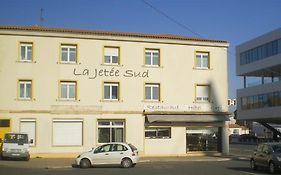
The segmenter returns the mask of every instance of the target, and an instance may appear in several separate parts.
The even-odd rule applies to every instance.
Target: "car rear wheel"
[[[87,159],[82,159],[80,162],[81,169],[82,168],[89,168],[91,165],[90,161]]]
[[[133,163],[132,163],[131,159],[127,158],[124,158],[121,162],[122,167],[124,168],[128,168],[132,167]]]
[[[274,163],[272,162],[270,162],[269,165],[269,172],[273,174],[274,173],[276,172]]]
[[[250,162],[250,167],[252,170],[256,170],[257,168],[257,167],[255,163],[254,159],[251,159]]]

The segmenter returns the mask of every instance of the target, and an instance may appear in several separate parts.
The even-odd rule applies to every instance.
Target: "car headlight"
[[[23,150],[22,148],[22,152],[29,152],[29,149],[28,148],[24,148]]]
[[[8,148],[2,148],[3,153],[4,152],[7,152],[8,150]]]

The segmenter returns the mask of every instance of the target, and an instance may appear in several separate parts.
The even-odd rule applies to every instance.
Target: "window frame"
[[[19,62],[33,62],[34,51],[33,42],[20,42],[19,45]],[[31,46],[31,57],[32,58],[28,59],[28,47]],[[22,59],[22,47],[24,47],[25,54],[24,59]]]
[[[196,84],[195,87],[195,102],[202,103],[210,102],[211,100],[211,86],[208,84]],[[197,95],[197,91],[199,86],[209,87],[208,88],[208,97],[207,98],[209,99],[205,100],[203,99],[207,97],[202,97],[201,96],[202,100],[197,99],[199,98]]]
[[[161,100],[161,87],[160,83],[145,83],[144,86],[144,100],[147,101],[160,102]],[[158,99],[153,99],[153,95],[154,95],[153,91],[153,87],[158,87]],[[147,87],[150,88],[150,97],[152,98],[148,99],[146,97],[146,89]]]
[[[103,94],[102,94],[104,102],[105,101],[120,101],[120,83],[118,82],[103,82]],[[118,87],[117,88],[117,98],[115,99],[111,98],[113,97],[112,91],[113,93],[112,88],[114,86]],[[105,90],[105,86],[109,86],[109,90],[110,90],[109,94],[109,98],[107,98],[109,99],[105,98],[105,92],[106,94]]]
[[[77,81],[68,81],[63,80],[59,81],[59,100],[66,101],[76,101],[78,98],[78,93],[77,95],[78,89],[78,85]],[[75,85],[75,96],[74,98],[70,98],[69,95],[70,95],[69,92],[70,92],[69,89],[70,85],[74,85],[73,84]],[[67,93],[66,91],[67,97],[65,98],[62,97],[62,85],[67,85]]]
[[[76,44],[68,44],[62,43],[60,46],[60,58],[59,62],[63,64],[77,64],[78,62],[78,45]],[[72,49],[75,48],[75,61],[71,61],[70,58],[70,49]],[[63,48],[66,48],[67,50],[67,59],[66,61],[62,60],[63,58]]]
[[[33,98],[33,81],[28,79],[21,79],[19,80],[18,81],[18,93],[17,98],[20,100],[32,100]],[[27,93],[27,84],[30,84],[30,93],[29,91],[30,97],[26,97]],[[24,86],[23,98],[22,96],[21,98],[21,84],[25,85]]]
[[[145,134],[145,139],[171,139],[172,137],[172,128],[170,127],[145,127],[145,131],[144,136]],[[161,135],[159,136],[160,129],[161,130],[168,130],[169,135],[167,136],[161,136]],[[151,131],[155,132],[155,136],[146,136],[146,132],[149,132],[147,131]]]
[[[120,65],[120,61],[121,63],[120,58],[121,58],[120,53],[121,53],[120,50],[121,50],[120,47],[116,46],[104,46],[103,49],[103,61],[102,61],[104,65]],[[113,55],[109,55],[109,58],[110,56],[110,61],[109,63],[104,60],[106,60],[105,57],[108,56],[107,54],[106,56],[106,49],[118,49],[117,63],[113,63]]]
[[[24,132],[22,129],[22,124],[25,123],[34,123],[34,138],[29,138],[31,137],[29,135],[28,137],[29,141],[32,139],[33,141],[33,143],[30,143],[31,148],[32,147],[36,147],[37,139],[37,124],[36,119],[20,119],[20,123],[19,121],[20,127],[20,131],[23,132]]]
[[[124,119],[98,119],[97,122],[97,143],[102,144],[108,143],[112,143],[118,142],[120,141],[113,141],[115,142],[111,141],[113,140],[113,133],[112,129],[123,129],[123,135],[122,133],[123,139],[122,137],[122,142],[126,142],[126,120]],[[99,133],[100,133],[99,129],[101,129],[104,128],[109,129],[109,142],[99,142],[100,138],[99,140]],[[109,122],[109,125],[104,125],[98,124],[102,122]],[[114,125],[113,122],[122,122],[122,125]]]
[[[210,59],[211,61],[210,56],[210,52],[208,51],[195,51],[195,63],[194,65],[195,69],[201,69],[206,70],[210,69]],[[204,62],[203,57],[205,55],[209,56],[207,57],[208,63],[207,67],[204,66]],[[200,66],[198,66],[197,55],[200,55]]]
[[[144,51],[144,65],[148,67],[160,67],[161,65],[161,53],[159,48],[145,48]],[[153,53],[158,53],[158,64],[154,64]],[[146,54],[149,53],[150,53],[150,62],[151,63],[147,64],[146,59]]]

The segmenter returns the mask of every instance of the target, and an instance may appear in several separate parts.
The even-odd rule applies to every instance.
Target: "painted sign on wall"
[[[90,79],[95,79],[99,77],[119,77],[121,76],[129,78],[149,78],[149,71],[148,69],[143,71],[136,71],[132,69],[121,70],[114,67],[108,69],[107,68],[103,68],[97,69],[99,68],[90,69],[86,68],[82,69],[79,69],[79,70],[75,68],[73,70],[73,75],[78,76],[84,76],[89,78]]]
[[[180,112],[214,112],[218,112],[227,111],[222,107],[224,106],[218,106],[206,104],[202,104],[186,105],[160,105],[150,104],[144,106],[145,111],[163,111]]]

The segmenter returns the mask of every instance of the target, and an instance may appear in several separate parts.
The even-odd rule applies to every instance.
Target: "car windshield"
[[[23,143],[28,143],[28,138],[27,134],[14,134],[10,133],[12,134],[6,134],[4,139],[4,143],[21,143],[25,144]]]
[[[281,153],[281,144],[277,144],[279,145],[273,145],[272,148],[274,151],[274,152]]]

